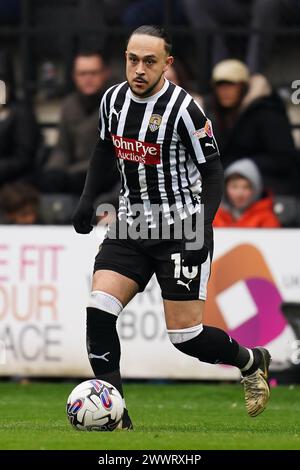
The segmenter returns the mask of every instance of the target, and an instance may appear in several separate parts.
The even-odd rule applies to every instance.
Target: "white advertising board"
[[[85,312],[90,288],[94,257],[104,233],[99,228],[88,236],[76,234],[71,227],[17,227],[1,226],[0,251],[0,375],[88,377],[92,375],[85,349]],[[272,353],[274,368],[289,368],[291,354],[297,346],[296,335],[282,313],[280,306],[283,301],[300,302],[300,251],[298,247],[300,230],[268,230],[220,229],[215,231],[215,254],[205,314],[205,323],[222,327],[243,344],[249,347],[256,345],[268,345]],[[125,378],[234,379],[239,377],[238,371],[231,367],[207,365],[180,353],[172,346],[167,338],[159,286],[153,277],[144,293],[138,294],[119,317],[118,324],[122,347],[122,371]]]

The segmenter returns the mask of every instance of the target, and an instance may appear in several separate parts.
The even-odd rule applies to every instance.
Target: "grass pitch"
[[[258,418],[248,418],[244,407],[242,386],[238,385],[173,384],[167,385],[131,384],[125,385],[126,400],[135,427],[135,431],[94,432],[90,433],[80,432],[72,429],[67,420],[65,412],[66,399],[75,384],[34,383],[23,385],[0,382],[0,449],[130,449],[171,449],[175,450],[196,449],[300,449],[300,387],[278,387],[272,390],[272,397],[268,409]]]

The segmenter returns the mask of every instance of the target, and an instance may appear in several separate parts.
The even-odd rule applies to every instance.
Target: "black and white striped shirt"
[[[111,87],[102,98],[99,115],[99,125],[100,139],[110,141],[113,145],[121,177],[121,189],[119,215],[126,212],[128,221],[132,215],[132,206],[137,203],[143,206],[145,215],[151,220],[151,205],[156,204],[160,205],[169,224],[173,222],[172,213],[173,208],[183,218],[199,210],[201,189],[201,164],[218,155],[217,144],[213,136],[211,124],[201,108],[185,90],[166,79],[163,87],[158,93],[146,98],[140,98],[134,95],[126,82]]]

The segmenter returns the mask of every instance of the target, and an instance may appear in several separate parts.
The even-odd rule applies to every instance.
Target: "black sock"
[[[115,371],[102,374],[98,378],[101,380],[103,380],[113,385],[118,390],[122,397],[123,399],[124,397],[124,396],[122,384],[122,380],[120,372],[120,370],[115,370]]]
[[[106,381],[114,385],[123,397],[122,383],[119,366],[121,350],[120,349],[120,343],[116,327],[117,316],[114,315],[93,307],[87,307],[87,350],[90,363],[96,378]]]
[[[250,358],[250,354],[248,350],[239,344],[225,332],[221,329],[209,326],[203,326],[202,332],[194,338],[184,342],[173,344],[177,349],[184,353],[197,358],[201,361],[213,364],[223,364],[235,366],[241,369],[246,366]]]

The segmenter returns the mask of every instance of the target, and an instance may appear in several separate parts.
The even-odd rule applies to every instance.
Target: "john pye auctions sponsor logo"
[[[126,138],[121,136],[113,135],[112,133],[112,138],[113,144],[115,149],[116,157],[121,159],[131,161],[137,163],[157,165],[161,162],[161,145],[156,143],[150,143],[130,138]]]

